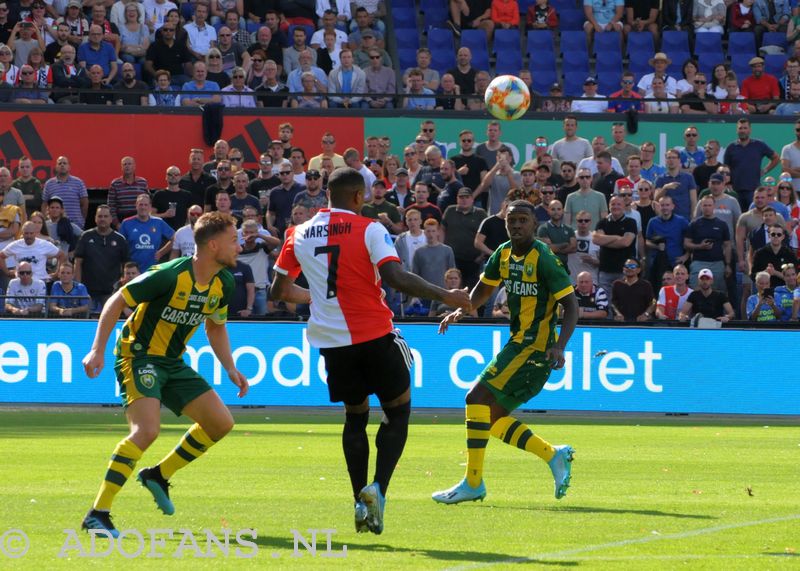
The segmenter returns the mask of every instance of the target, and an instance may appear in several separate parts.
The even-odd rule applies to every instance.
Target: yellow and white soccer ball
[[[487,110],[495,117],[502,120],[514,120],[524,115],[530,106],[531,98],[529,89],[521,79],[512,75],[501,75],[490,82],[485,94],[485,102]]]

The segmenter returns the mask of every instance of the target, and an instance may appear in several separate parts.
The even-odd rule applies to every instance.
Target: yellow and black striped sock
[[[506,416],[497,420],[491,428],[491,435],[501,440],[506,443],[532,453],[548,462],[553,458],[555,451],[551,444],[534,434],[528,426],[511,416]]]
[[[184,467],[194,460],[203,455],[216,442],[207,435],[199,424],[195,423],[185,434],[182,438],[177,447],[162,459],[158,466],[164,479],[169,479],[178,470]]]
[[[113,453],[105,476],[93,505],[93,510],[110,511],[114,498],[131,475],[137,462],[144,452],[130,440],[126,438],[118,443]]]
[[[469,485],[474,488],[480,485],[482,479],[482,475],[485,451],[489,439],[491,416],[490,407],[486,405],[468,404],[466,408],[466,424],[467,442],[468,462],[465,476]]]

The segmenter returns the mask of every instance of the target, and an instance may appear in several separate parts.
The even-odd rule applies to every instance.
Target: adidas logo
[[[5,166],[10,165],[24,156],[28,156],[34,164],[34,170],[33,175],[41,180],[45,180],[51,177],[52,156],[30,117],[26,115],[12,122],[13,128],[0,134],[0,154],[4,158],[0,162]],[[16,168],[12,173],[13,178],[17,176]],[[46,164],[37,164],[37,162]]]
[[[272,139],[269,133],[260,120],[255,120],[244,126],[246,132],[253,144],[249,143],[244,134],[240,134],[233,137],[228,141],[231,148],[237,148],[243,151],[244,158],[244,163],[257,163],[260,155],[268,150],[269,144]]]

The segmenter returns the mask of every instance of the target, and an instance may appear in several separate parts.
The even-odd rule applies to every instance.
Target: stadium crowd
[[[192,226],[204,211],[228,211],[239,220],[242,251],[236,271],[237,295],[230,314],[240,317],[307,314],[308,308],[272,302],[267,296],[273,262],[287,233],[327,205],[326,180],[335,168],[347,165],[361,172],[366,184],[366,202],[361,214],[382,223],[393,237],[404,268],[447,288],[474,286],[488,257],[507,237],[504,221],[506,206],[514,199],[525,199],[536,205],[539,237],[557,254],[576,283],[582,318],[626,321],[687,320],[698,314],[723,321],[735,318],[762,321],[797,321],[800,301],[796,267],[800,246],[800,206],[795,187],[800,184],[800,119],[795,125],[796,137],[778,152],[751,136],[749,119],[739,118],[733,141],[701,140],[700,128],[690,125],[684,131],[684,146],[666,151],[666,166],[655,163],[655,143],[629,144],[623,123],[612,124],[609,145],[601,134],[590,141],[580,136],[578,118],[568,115],[563,121],[563,137],[553,142],[536,136],[533,160],[515,165],[512,150],[502,142],[501,123],[488,121],[483,143],[470,129],[459,133],[458,148],[446,159],[433,120],[423,120],[416,137],[404,147],[402,158],[391,154],[391,138],[368,136],[363,153],[354,147],[338,152],[334,134],[323,134],[320,153],[295,146],[292,123],[284,123],[253,171],[242,168],[244,153],[219,139],[208,158],[202,149],[190,149],[186,169],[168,165],[162,185],[154,185],[136,174],[136,158],[122,157],[119,177],[109,182],[105,204],[98,207],[91,222],[86,184],[72,172],[68,156],[56,159],[55,176],[43,184],[31,174],[31,161],[23,156],[16,168],[20,176],[13,181],[9,169],[0,167],[0,287],[5,288],[5,313],[16,315],[78,316],[96,314],[113,291],[157,262],[194,253]],[[387,289],[387,302],[398,315],[439,316],[448,309],[423,299],[404,299]],[[482,310],[482,316],[507,317],[502,292]],[[780,162],[782,171],[777,180],[765,175]]]
[[[0,101],[22,104],[69,103],[144,106],[197,106],[215,103],[235,107],[484,110],[483,96],[494,74],[513,73],[525,81],[535,95],[533,108],[541,111],[620,112],[632,108],[645,113],[796,114],[800,109],[800,60],[794,55],[800,39],[800,9],[786,0],[697,1],[593,0],[535,0],[422,0],[418,7],[412,0],[298,0],[199,0],[175,4],[170,0],[64,1],[8,0],[0,2]],[[523,52],[529,56],[529,66],[523,66]]]

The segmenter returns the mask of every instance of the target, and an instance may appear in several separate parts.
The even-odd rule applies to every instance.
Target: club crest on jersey
[[[534,268],[532,263],[530,263],[525,265],[524,269],[525,273],[529,277],[533,275]]]
[[[146,388],[150,389],[154,387],[155,383],[155,376],[150,374],[140,375],[140,383]]]
[[[208,304],[210,309],[211,309],[215,308],[218,304],[220,299],[218,295],[215,294],[210,296]]]

